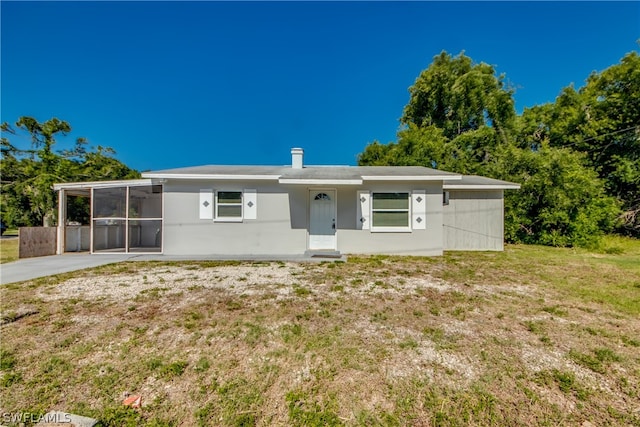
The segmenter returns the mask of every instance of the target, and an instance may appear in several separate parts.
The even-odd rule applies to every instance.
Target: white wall
[[[298,185],[281,185],[262,181],[246,182],[214,182],[200,181],[178,182],[169,180],[164,186],[164,254],[173,255],[302,255],[307,249],[309,212],[308,201],[310,187]],[[442,254],[443,245],[442,226],[442,183],[417,183],[391,184],[387,182],[373,182],[366,185],[337,188],[338,217],[336,222],[338,250],[344,253],[360,253],[434,255]],[[415,189],[426,189],[427,221],[426,230],[414,230],[408,233],[380,233],[357,229],[358,190],[383,191],[410,191]],[[231,223],[224,223],[199,219],[200,189],[208,189],[235,191],[246,189],[257,189],[257,219]]]
[[[172,255],[251,255],[274,254],[283,255],[304,253],[306,246],[306,192],[295,189],[289,192],[276,183],[252,182],[234,182],[190,181],[186,183],[168,181],[164,186],[165,195],[164,222],[164,253]],[[199,219],[199,191],[208,188],[216,190],[239,191],[246,189],[257,189],[257,219],[240,222],[217,222]]]
[[[440,182],[434,183],[419,183],[415,182],[399,184],[394,184],[387,182],[367,182],[366,186],[350,189],[339,189],[338,194],[338,248],[342,253],[363,254],[376,254],[435,255],[441,255],[443,248],[442,225],[442,187]],[[357,192],[362,190],[375,191],[399,191],[426,190],[426,230],[413,230],[407,233],[403,232],[391,233],[357,229]]]
[[[503,206],[503,190],[495,190],[477,191],[467,190],[450,190],[449,206],[443,206],[444,250],[492,250],[499,251],[503,250],[504,223]]]

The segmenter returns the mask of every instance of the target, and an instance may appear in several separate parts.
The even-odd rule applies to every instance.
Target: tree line
[[[476,63],[462,52],[455,57],[443,51],[418,77],[409,89],[410,99],[403,112],[397,141],[385,144],[374,140],[358,156],[359,165],[420,165],[458,173],[480,175],[521,183],[521,190],[505,192],[505,238],[510,242],[533,243],[558,246],[585,246],[595,244],[603,233],[615,232],[640,237],[640,58],[636,52],[629,53],[618,63],[601,72],[592,73],[581,88],[565,87],[554,102],[525,109],[522,114],[516,114],[512,88],[506,84],[504,75],[497,75],[493,67],[484,63]]]
[[[525,109],[522,114],[516,114],[512,88],[505,84],[505,75],[497,75],[493,67],[484,63],[476,63],[462,52],[456,57],[442,51],[409,89],[410,99],[403,112],[397,141],[385,144],[374,140],[358,156],[359,165],[419,165],[465,174],[475,174],[521,183],[521,190],[507,192],[505,196],[505,236],[507,241],[562,246],[585,246],[595,243],[603,233],[615,232],[640,237],[640,58],[636,52],[629,53],[618,63],[599,73],[592,73],[581,88],[565,87],[554,102]],[[54,118],[43,122],[24,116],[14,124],[2,123],[1,154],[1,220],[9,227],[55,224],[57,200],[52,188],[54,183],[138,178],[140,174],[116,159],[110,147],[89,148],[86,138],[78,138],[72,150],[54,151],[56,137],[71,132],[70,123]],[[68,215],[85,223],[88,219],[88,203],[86,199],[71,199]],[[26,132],[32,145],[24,150],[10,143],[8,136]]]
[[[53,187],[53,183],[139,178],[140,174],[115,158],[115,151],[107,146],[88,147],[88,141],[84,138],[77,138],[74,147],[69,150],[54,151],[56,137],[66,135],[72,130],[68,122],[54,118],[39,123],[34,117],[23,116],[12,126],[8,123],[2,123],[1,128],[3,134],[0,147],[1,159],[0,215],[3,223],[9,227],[55,225],[57,213],[57,199]],[[68,208],[68,218],[85,223],[89,220],[89,201],[85,198],[70,198]],[[29,148],[19,148],[10,142],[8,137],[12,135],[16,136],[20,132],[29,135],[31,143]]]

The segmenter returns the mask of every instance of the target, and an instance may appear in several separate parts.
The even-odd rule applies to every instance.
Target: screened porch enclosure
[[[162,185],[141,185],[137,186],[127,186],[96,188],[92,188],[92,253],[122,253],[126,252],[145,253],[155,253],[162,252],[162,224],[163,206]]]

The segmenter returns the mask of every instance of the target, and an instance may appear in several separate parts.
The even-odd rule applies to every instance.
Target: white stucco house
[[[131,252],[189,256],[216,255],[232,256],[271,255],[302,255],[306,253],[440,255],[445,250],[503,250],[503,191],[520,188],[518,184],[477,176],[467,176],[418,166],[368,167],[344,166],[305,166],[303,160],[303,149],[293,148],[290,166],[200,166],[145,172],[139,180],[55,184],[54,188],[59,194],[58,253],[81,248],[96,253]],[[66,225],[66,200],[69,195],[91,197],[91,220],[89,225],[80,228]]]

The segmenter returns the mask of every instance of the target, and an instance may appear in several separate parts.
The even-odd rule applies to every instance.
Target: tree
[[[56,154],[53,149],[57,136],[69,134],[71,127],[67,122],[54,118],[41,123],[34,118],[25,116],[19,118],[15,124],[16,130],[7,123],[3,123],[1,127],[4,135],[15,135],[20,131],[28,133],[31,140],[31,147],[27,149],[20,149],[10,143],[6,136],[2,137],[1,163],[2,177],[2,220],[10,226],[37,225],[52,225],[57,212],[57,200],[52,184],[59,182],[137,178],[139,174],[111,156],[116,153],[110,148],[98,147],[96,151],[86,151],[87,141],[83,138],[77,138],[75,149]],[[79,202],[84,209],[88,206],[86,202]]]
[[[442,130],[432,125],[424,127],[419,127],[414,124],[410,124],[407,128],[398,132],[398,143],[382,144],[376,141],[365,147],[364,151],[358,155],[358,162],[362,165],[415,165],[433,167],[448,167],[447,161],[454,157],[449,155],[450,145]]]
[[[480,173],[482,165],[491,161],[492,153],[499,144],[509,144],[512,140],[516,116],[514,107],[513,92],[504,82],[504,75],[496,75],[493,67],[484,63],[475,63],[463,53],[453,57],[444,51],[434,58],[432,64],[418,76],[413,86],[409,88],[410,98],[400,121],[407,127],[398,134],[401,145],[403,140],[411,141],[428,136],[418,130],[437,129],[445,139],[437,138],[435,142],[422,142],[431,146],[430,152],[442,154],[440,158],[433,158],[431,162],[422,159],[419,164],[466,173]],[[441,141],[442,149],[435,148]]]
[[[30,156],[30,161],[21,162],[22,179],[14,182],[14,191],[28,200],[29,208],[34,217],[42,219],[42,224],[46,226],[51,225],[55,214],[54,209],[56,202],[52,187],[55,182],[61,182],[66,177],[68,165],[52,151],[52,147],[55,143],[56,134],[66,135],[71,129],[68,123],[55,117],[41,124],[31,117],[21,117],[16,123],[16,127],[26,131],[31,135],[32,149],[27,151]],[[4,132],[15,133],[6,123],[1,126]],[[19,150],[13,150],[13,153],[18,154]]]
[[[505,87],[504,75],[496,76],[493,67],[484,63],[476,64],[462,52],[454,58],[444,51],[434,58],[432,64],[420,74],[410,89],[410,100],[404,110],[401,122],[406,125],[413,123],[420,127],[433,125],[442,130],[446,138],[453,139],[466,132],[477,130],[485,126],[491,126],[505,137],[505,132],[510,129],[515,116],[514,103],[512,97],[513,91]]]
[[[409,89],[410,97],[402,118],[405,127],[398,132],[398,141],[385,145],[375,142],[367,146],[358,158],[359,165],[420,165],[465,174],[475,174],[522,183],[520,191],[507,193],[505,205],[505,234],[508,241],[565,246],[592,244],[602,233],[610,230],[619,211],[615,200],[606,196],[603,183],[589,166],[587,156],[549,145],[550,128],[548,123],[555,111],[549,106],[536,107],[520,117],[516,116],[511,90],[504,86],[504,76],[496,76],[493,68],[486,64],[476,64],[463,54],[453,57],[444,52],[434,58],[433,63],[419,75],[414,85]],[[579,102],[567,90],[566,105],[574,105]]]
[[[496,155],[497,160],[487,172],[492,176],[520,183],[521,187],[518,191],[507,192],[505,196],[505,239],[511,242],[533,243],[556,246],[587,246],[595,244],[604,233],[611,231],[616,224],[616,220],[619,213],[619,205],[615,199],[606,195],[604,184],[595,171],[586,166],[587,161],[584,155],[568,149],[550,148],[546,142],[535,150],[518,148],[516,145],[501,147],[501,152]]]
[[[552,147],[567,147],[585,154],[589,164],[605,182],[607,193],[617,198],[623,204],[624,214],[623,230],[629,234],[640,236],[640,57],[635,51],[624,56],[620,62],[599,73],[594,72],[588,78],[584,87],[576,91],[572,85],[563,89],[554,103],[524,111],[523,116],[540,129],[540,137],[547,137]]]

